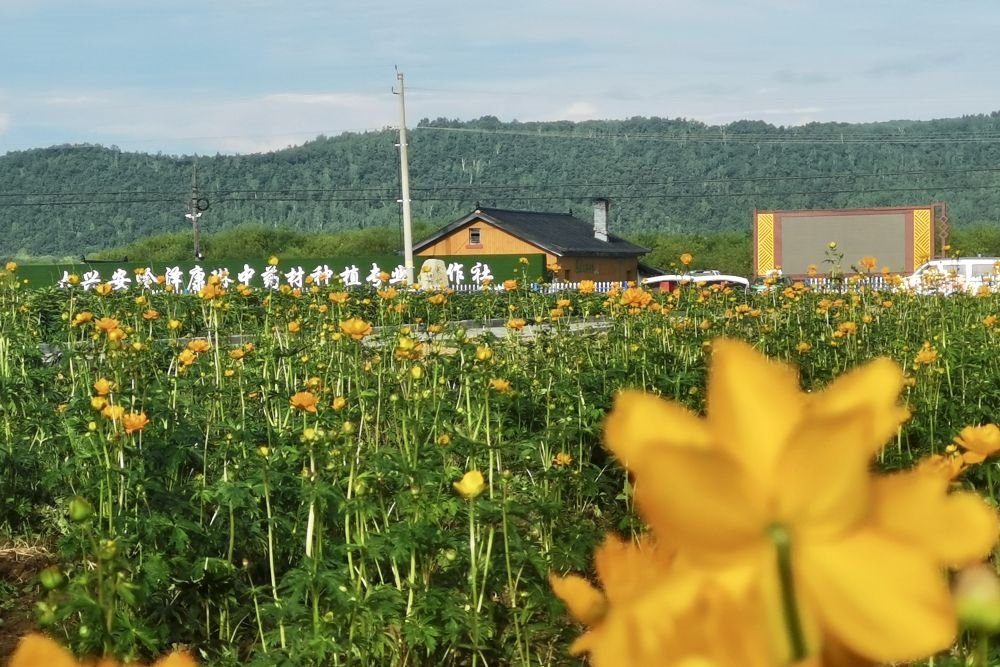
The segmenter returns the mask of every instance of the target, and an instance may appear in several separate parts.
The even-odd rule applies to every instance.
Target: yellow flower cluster
[[[71,653],[49,638],[39,634],[29,634],[22,639],[10,660],[9,667],[78,667],[95,664],[101,667],[118,667],[125,663],[120,663],[110,658],[105,658],[96,662],[92,661],[78,662]],[[193,657],[183,652],[174,652],[157,661],[152,667],[196,667],[197,663]],[[136,667],[141,667],[135,663],[128,663]]]
[[[873,475],[869,463],[910,414],[897,401],[905,379],[902,370],[888,359],[878,359],[838,379],[822,391],[803,393],[795,369],[769,360],[745,343],[718,339],[712,346],[705,418],[678,404],[635,391],[620,394],[605,426],[606,445],[632,474],[635,503],[651,533],[635,544],[610,536],[594,557],[600,589],[578,575],[550,577],[555,592],[587,630],[570,648],[575,654],[589,653],[592,665],[702,665],[745,667],[797,664],[822,665],[893,663],[919,659],[949,647],[957,632],[956,614],[944,568],[972,563],[988,555],[998,537],[997,513],[975,494],[950,491],[949,475],[939,466],[924,465],[890,475]],[[1000,433],[967,433],[970,452],[983,443],[1000,448]]]

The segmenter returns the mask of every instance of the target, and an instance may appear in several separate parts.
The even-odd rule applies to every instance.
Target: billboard
[[[836,243],[837,252],[843,254],[842,269],[847,273],[865,257],[875,257],[879,268],[886,267],[893,273],[908,274],[935,255],[935,205],[912,207],[855,209],[768,211],[755,211],[753,240],[755,276],[763,276],[780,267],[783,274],[793,277],[806,277],[812,265],[821,273],[828,272],[831,265],[825,262],[830,243]]]

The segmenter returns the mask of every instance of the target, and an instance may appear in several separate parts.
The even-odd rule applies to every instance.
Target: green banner
[[[318,258],[281,258],[273,266],[266,258],[222,259],[213,261],[157,262],[96,261],[43,265],[22,265],[17,268],[17,276],[33,288],[56,286],[71,289],[94,290],[98,285],[107,284],[115,291],[146,288],[155,289],[170,284],[175,292],[199,291],[211,275],[219,276],[225,287],[243,284],[256,289],[278,289],[284,285],[301,288],[313,285],[349,287],[402,285],[406,276],[402,258],[397,255],[361,256]],[[498,284],[508,279],[540,280],[545,275],[545,254],[534,254],[525,256],[505,255],[415,257],[415,271],[418,276],[427,259],[442,260],[449,288],[478,287],[485,283]]]

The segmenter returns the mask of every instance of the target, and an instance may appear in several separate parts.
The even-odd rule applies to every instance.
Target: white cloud
[[[562,109],[554,114],[553,120],[562,120],[579,121],[597,118],[598,111],[597,107],[589,102],[577,101]]]

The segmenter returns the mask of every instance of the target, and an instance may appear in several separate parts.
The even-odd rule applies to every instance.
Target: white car
[[[750,282],[745,277],[726,274],[722,274],[717,271],[705,271],[682,274],[665,274],[642,279],[641,284],[647,287],[657,287],[663,291],[672,292],[682,285],[690,285],[701,288],[712,285],[721,285],[730,287],[737,290],[748,291]]]
[[[911,275],[903,279],[903,285],[906,289],[922,294],[950,294],[958,292],[967,292],[974,293],[984,286],[994,292],[1000,290],[1000,258],[992,257],[962,257],[937,259],[931,260],[920,267]]]

